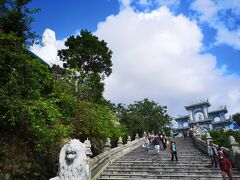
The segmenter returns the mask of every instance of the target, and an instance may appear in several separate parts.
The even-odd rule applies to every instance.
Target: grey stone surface
[[[216,180],[221,179],[221,173],[219,168],[211,168],[210,166],[211,162],[208,156],[196,148],[193,143],[191,139],[177,138],[176,142],[178,153],[178,162],[175,161],[171,162],[171,155],[168,150],[161,150],[159,154],[155,152],[154,146],[151,146],[148,152],[144,151],[144,148],[140,147],[137,148],[113,162],[101,175],[100,180],[120,180],[118,179],[127,180],[137,180],[164,179],[170,179],[207,180],[215,179]],[[240,173],[234,168],[233,173],[234,180],[240,178]],[[203,143],[207,143],[203,141]]]
[[[82,143],[78,140],[77,139],[73,139],[68,143],[63,146],[60,152],[59,161],[59,171],[57,176],[49,180],[88,180],[89,178],[89,167],[86,162],[87,158],[86,155],[86,150],[84,144]]]

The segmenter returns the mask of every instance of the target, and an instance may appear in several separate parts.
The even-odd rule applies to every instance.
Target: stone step
[[[136,169],[128,169],[130,170],[122,169],[112,170],[108,169],[107,171],[103,173],[103,175],[107,175],[124,174],[129,175],[133,174],[137,174],[144,175],[149,174],[166,175],[172,175],[177,174],[186,175],[186,176],[191,174],[198,175],[209,175],[207,174],[211,173],[211,175],[217,175],[222,172],[219,171],[221,170],[213,171],[209,170],[201,171],[197,171],[197,168],[194,172],[194,170],[183,170],[185,169],[179,170],[175,170],[177,169],[171,170],[151,170],[147,169],[140,171]]]
[[[189,169],[191,170],[185,169],[169,169],[165,170],[159,169],[147,169],[143,170],[133,169],[112,169],[114,170],[109,169],[103,173],[103,175],[107,175],[124,174],[138,174],[142,175],[149,174],[166,175],[166,174],[171,175],[177,174],[186,175],[206,175],[210,174],[213,175],[217,175],[222,172],[219,170],[221,169],[210,170],[212,169],[201,169],[203,170],[195,169],[196,170]],[[235,170],[232,174],[240,177],[240,173],[236,171]]]
[[[141,161],[150,160],[160,161],[163,160],[167,160],[171,159],[172,156],[168,155],[170,156],[163,157],[159,156],[153,157],[146,158],[148,157],[143,158],[139,157],[140,158],[121,158],[122,161],[132,161],[136,160],[140,161],[143,160]],[[208,157],[191,157],[193,158],[189,157],[177,156],[179,160],[188,161],[210,161],[210,158]]]
[[[125,179],[134,180],[138,180],[173,179],[196,180],[213,180],[222,179],[221,172],[219,168],[211,168],[211,162],[210,158],[199,150],[195,148],[191,140],[189,139],[176,139],[176,143],[178,152],[178,162],[174,161],[171,161],[171,153],[167,150],[161,150],[158,154],[152,145],[147,153],[143,147],[136,148],[131,152],[125,155],[112,163],[102,174],[99,180],[127,180]],[[240,172],[234,169],[233,174],[233,179],[240,179]]]
[[[118,168],[119,166],[119,168],[123,167],[124,169],[124,167],[129,168],[129,167],[138,168],[148,168],[146,167],[153,168],[157,168],[155,167],[160,168],[211,168],[210,164],[194,164],[188,165],[190,164],[183,164],[174,162],[170,164],[160,164],[156,163],[152,164],[113,164],[109,167]],[[215,168],[214,166],[213,169]]]
[[[176,179],[193,180],[200,180],[198,179],[207,180],[212,179],[217,180],[215,179],[221,180],[222,178],[221,174],[220,173],[217,175],[209,175],[211,174],[205,175],[184,175],[180,174],[168,175],[148,175],[150,174],[142,175],[136,174],[126,175],[120,174],[122,175],[117,175],[117,174],[109,176],[105,175],[101,176],[101,178],[99,178],[99,180],[110,179],[108,180],[113,179],[111,180],[116,179],[134,179],[138,180],[143,179]],[[239,179],[240,177],[240,176],[237,176],[233,175],[233,179]]]
[[[171,160],[171,158],[164,160],[155,160],[157,161],[145,160],[146,161],[142,160],[127,160],[129,161],[125,160],[126,161],[118,160],[113,163],[126,163],[130,164],[129,163],[135,164],[139,163],[137,164],[146,163],[144,164],[160,163],[174,163]],[[210,162],[209,158],[208,160],[196,161],[198,160],[193,161],[195,160],[191,160],[187,161],[183,159],[184,160],[180,160],[177,162],[184,164],[197,164],[206,163],[210,163]]]
[[[199,168],[199,166],[192,167],[190,166],[172,167],[174,166],[163,167],[153,166],[111,166],[106,169],[111,171],[120,170],[125,170],[142,171],[148,169],[148,170],[163,171],[177,171],[175,172],[181,171],[179,172],[186,171],[196,171],[196,172],[200,171],[209,172],[207,171],[215,172],[219,172],[219,168],[207,168],[205,167]]]

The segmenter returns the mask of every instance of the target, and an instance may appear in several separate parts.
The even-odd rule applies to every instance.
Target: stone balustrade
[[[60,152],[59,159],[59,170],[57,176],[50,179],[51,180],[57,180],[72,179],[95,180],[100,177],[101,173],[115,160],[124,155],[143,144],[145,138],[139,138],[137,133],[134,141],[131,141],[131,137],[129,135],[127,140],[127,144],[123,144],[122,138],[120,136],[117,143],[117,147],[111,148],[111,139],[107,137],[105,145],[104,152],[93,158],[92,158],[91,143],[89,139],[85,140],[83,144],[78,139],[73,139],[66,143],[62,148]]]
[[[90,179],[95,180],[100,176],[100,175],[112,162],[125,154],[129,153],[129,152],[138,147],[144,143],[144,138],[140,138],[140,140],[137,134],[136,137],[137,138],[133,141],[132,142],[130,137],[128,137],[127,144],[124,144],[123,146],[122,139],[120,136],[118,143],[118,147],[113,148],[109,148],[110,139],[107,140],[105,146],[105,151],[97,156],[93,158],[88,161],[88,164],[90,168],[91,175]]]
[[[240,169],[240,147],[238,142],[236,142],[234,137],[232,136],[230,136],[229,139],[230,146],[229,148],[223,147],[222,148],[224,152],[226,157],[231,161],[234,166],[235,167],[239,169]],[[203,135],[201,131],[201,133],[196,130],[200,127],[193,129],[195,130],[193,138],[195,146],[202,151],[206,153],[208,153],[208,146],[210,141],[211,141],[215,142],[208,132],[205,133],[206,137],[206,139],[205,141],[201,139],[202,135]],[[217,148],[220,147],[216,144],[212,144]]]

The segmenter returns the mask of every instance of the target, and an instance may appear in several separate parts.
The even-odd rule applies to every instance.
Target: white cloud
[[[231,31],[227,29],[224,26],[223,28],[219,28],[217,34],[216,38],[217,40],[216,44],[226,44],[235,48],[236,49],[240,50],[240,29],[239,29],[235,31]]]
[[[184,108],[186,104],[203,99],[209,98],[213,106],[226,105],[231,113],[239,111],[240,107],[240,78],[235,75],[228,75],[224,74],[226,70],[225,66],[220,69],[216,67],[216,58],[210,54],[201,54],[203,36],[200,29],[195,22],[181,15],[175,17],[166,6],[148,13],[138,13],[128,6],[115,16],[110,16],[103,22],[99,23],[96,33],[96,35],[107,42],[109,47],[113,50],[113,73],[106,81],[105,97],[117,103],[131,103],[136,100],[141,100],[146,97],[156,101],[163,105],[167,105],[171,115],[187,113]]]
[[[150,0],[139,0],[139,2],[138,3],[143,6],[147,6],[150,5]]]
[[[153,0],[155,1],[160,5],[158,6],[163,6],[174,7],[178,7],[180,3],[180,0]]]
[[[240,13],[240,0],[224,0],[220,1],[208,0],[195,0],[191,5],[191,9],[197,12],[198,13],[200,22],[202,22],[206,23],[211,27],[217,30],[217,33],[216,40],[215,44],[226,44],[238,50],[240,50],[240,26],[236,21],[240,20],[239,19]]]
[[[62,40],[56,40],[56,36],[54,31],[50,29],[45,29],[45,30],[42,37],[42,43],[43,45],[38,44],[34,44],[30,49],[30,50],[41,58],[50,65],[56,64],[62,67],[63,66],[63,62],[61,61],[57,55],[57,52],[58,50],[66,48],[64,44],[64,43],[66,39]]]
[[[106,79],[106,86],[104,96],[116,103],[128,103],[145,98],[149,98],[158,102],[162,105],[167,105],[170,115],[186,114],[184,105],[204,99],[208,98],[213,106],[226,105],[230,114],[239,111],[240,107],[240,78],[236,75],[226,75],[226,66],[219,68],[216,67],[216,57],[210,54],[201,54],[203,34],[196,23],[181,15],[177,16],[173,15],[166,6],[147,13],[136,13],[129,5],[120,11],[117,15],[107,17],[106,21],[99,23],[95,34],[100,38],[105,40],[110,48],[113,52],[113,72],[111,76]],[[44,34],[43,46],[39,45],[35,45],[30,49],[50,64],[55,63],[59,64],[59,59],[56,55],[57,50],[64,48],[64,40],[56,40],[54,31],[46,30]]]
[[[125,8],[130,6],[133,0],[119,0],[121,9]]]

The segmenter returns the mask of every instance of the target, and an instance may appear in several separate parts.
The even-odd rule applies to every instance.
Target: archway
[[[194,115],[196,121],[200,121],[204,120],[204,116],[203,112],[198,112],[194,114]]]
[[[214,120],[214,122],[220,122],[220,118],[219,117],[215,117]]]

